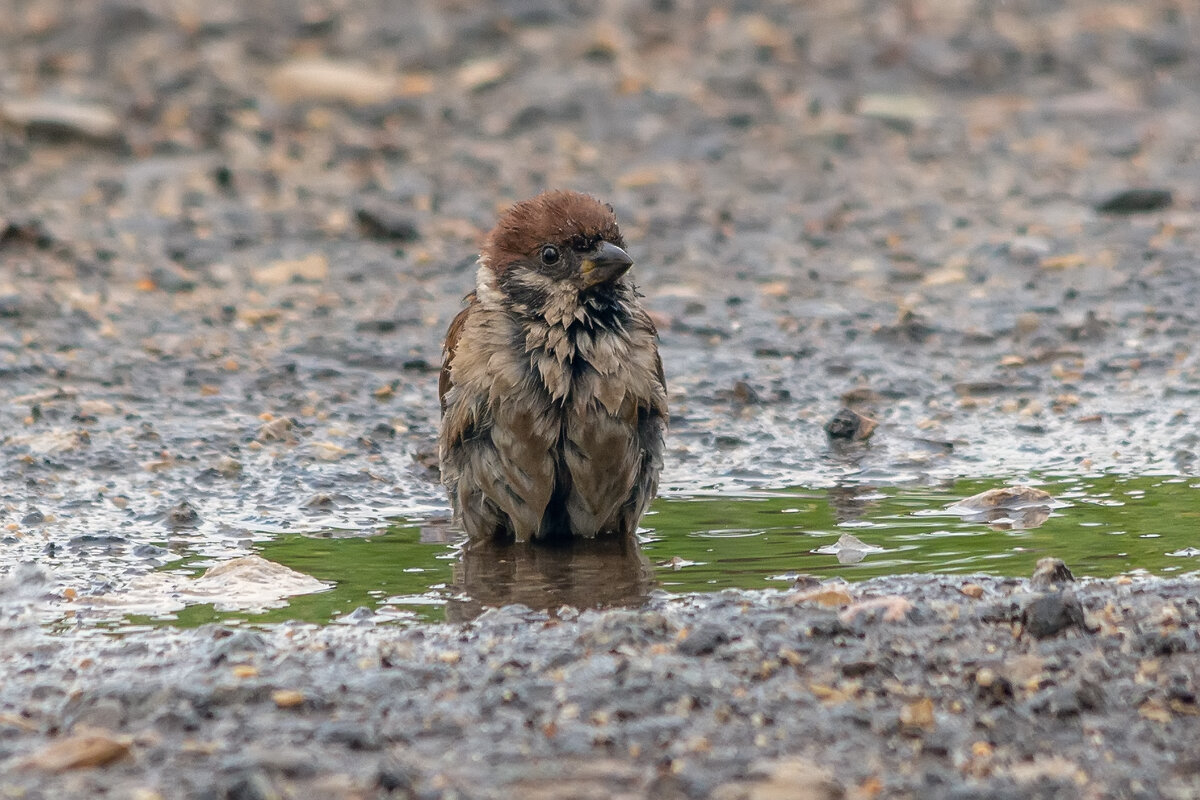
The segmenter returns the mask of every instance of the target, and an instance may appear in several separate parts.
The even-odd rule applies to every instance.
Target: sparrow
[[[496,539],[520,542],[632,535],[657,489],[668,416],[665,382],[656,329],[627,273],[634,262],[628,254],[612,207],[582,193],[552,190],[511,206],[485,239],[478,261],[475,290],[448,329],[439,384],[441,419],[439,446],[441,479],[448,492],[455,519],[472,540]]]

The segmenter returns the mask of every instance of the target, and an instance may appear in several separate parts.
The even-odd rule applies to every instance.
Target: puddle
[[[191,605],[156,617],[127,615],[126,623],[192,625],[218,620],[263,624],[291,620],[321,622],[468,620],[486,606],[519,603],[539,608],[635,605],[655,590],[684,593],[736,588],[787,588],[800,573],[857,580],[875,576],[924,572],[1029,576],[1039,558],[1050,555],[1064,559],[1077,576],[1108,577],[1120,574],[1174,575],[1200,570],[1200,481],[1193,478],[1104,476],[1039,480],[1036,485],[1053,495],[1053,505],[1009,509],[1010,513],[984,514],[960,501],[998,486],[993,482],[963,481],[941,490],[856,485],[820,490],[802,488],[734,495],[713,493],[661,498],[643,522],[648,530],[637,548],[610,541],[569,548],[461,547],[444,524],[396,524],[381,534],[367,537],[283,535],[252,545],[262,558],[331,585],[332,589],[290,598],[284,606],[255,613],[219,610],[212,604]]]

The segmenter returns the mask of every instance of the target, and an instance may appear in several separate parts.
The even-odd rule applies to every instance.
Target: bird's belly
[[[642,455],[636,424],[621,415],[610,414],[598,403],[581,413],[572,409],[566,412],[559,448],[561,495],[565,500],[565,507],[573,536],[591,537],[604,530],[628,499],[640,471]]]
[[[485,508],[492,508],[501,515],[501,524],[518,542],[533,538],[593,537],[603,532],[631,533],[644,506],[642,495],[653,495],[653,480],[646,480],[646,450],[654,444],[642,418],[651,400],[639,400],[645,393],[631,366],[615,358],[618,348],[605,337],[591,337],[587,346],[568,354],[538,347],[523,357],[506,352],[491,359],[493,374],[501,378],[477,396],[482,436],[469,446],[470,458],[458,460],[463,465],[456,482],[461,496],[463,485],[486,498]]]

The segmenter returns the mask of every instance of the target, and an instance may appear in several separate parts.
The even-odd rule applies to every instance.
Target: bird
[[[612,206],[580,192],[554,189],[510,206],[485,238],[479,255],[475,289],[448,328],[439,380],[440,417],[439,448],[441,479],[448,493],[455,521],[472,541],[559,542],[603,536],[632,536],[657,489],[668,419],[667,392],[657,330],[628,274],[632,264]]]

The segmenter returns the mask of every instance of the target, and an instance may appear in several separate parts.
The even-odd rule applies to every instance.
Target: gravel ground
[[[281,626],[259,632],[206,627],[185,636],[164,629],[130,637],[69,642],[28,620],[45,587],[37,572],[22,572],[7,581],[0,632],[11,640],[0,698],[0,789],[9,797],[162,797],[679,798],[998,797],[1179,798],[1200,796],[1200,763],[1197,759],[1200,609],[1194,581],[1068,583],[980,578],[877,579],[852,586],[830,583],[781,592],[655,597],[640,611],[534,613],[518,605],[488,612],[471,623],[410,628]]]
[[[1084,0],[779,2],[417,3],[185,3],[6,0],[0,7],[0,570],[17,586],[2,597],[1,659],[0,736],[7,786],[54,794],[266,797],[398,793],[554,796],[568,778],[601,795],[780,796],[778,783],[831,780],[852,795],[1192,796],[1195,586],[1184,583],[1093,584],[1076,591],[1098,633],[1013,638],[1011,586],[988,581],[978,602],[934,578],[867,584],[854,592],[902,592],[916,608],[898,622],[811,608],[771,595],[699,597],[547,624],[505,612],[465,626],[394,630],[147,631],[111,640],[70,623],[73,602],[114,593],[180,554],[223,560],[280,531],[377,532],[391,515],[430,516],[447,510],[431,466],[441,334],[471,284],[479,239],[504,204],[554,185],[586,190],[614,203],[661,331],[673,416],[663,491],[847,483],[932,484],[958,476],[1019,478],[1031,472],[1196,473],[1199,354],[1200,21],[1191,3]],[[131,737],[132,758],[95,771],[15,770],[32,750],[92,727]],[[831,448],[820,426],[848,403],[880,420],[869,447]],[[763,756],[759,788],[717,788],[742,779]],[[271,696],[275,688],[302,692],[298,706]]]

